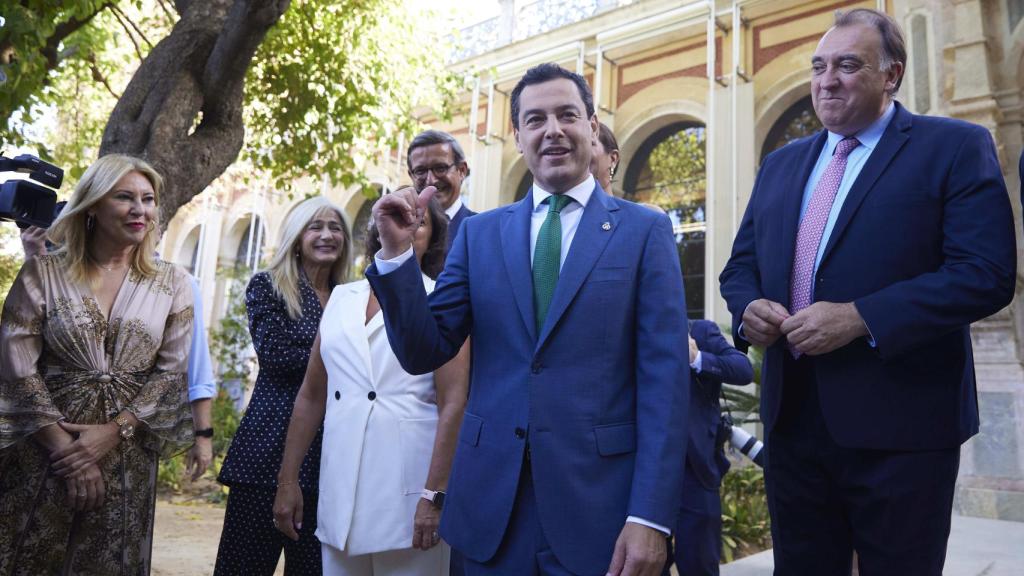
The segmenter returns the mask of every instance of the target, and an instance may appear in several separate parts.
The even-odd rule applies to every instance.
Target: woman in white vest
[[[447,576],[450,551],[436,533],[468,389],[469,360],[467,348],[436,373],[416,376],[405,373],[391,349],[378,303],[366,279],[335,287],[325,309],[304,381],[293,410],[280,471],[274,511],[274,524],[291,539],[302,522],[302,493],[296,482],[302,458],[322,421],[324,427],[316,537],[322,542],[323,574],[351,576]],[[432,200],[413,244],[427,290],[431,291],[445,259],[447,219],[436,200]],[[375,226],[368,233],[368,259],[380,248]]]

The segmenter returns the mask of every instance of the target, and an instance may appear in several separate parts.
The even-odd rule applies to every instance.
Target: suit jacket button
[[[367,396],[370,401],[374,401],[377,396],[375,391],[370,391]]]
[[[531,365],[531,373],[534,374],[539,374],[542,370],[542,366],[540,362],[538,361],[534,361]]]
[[[523,428],[519,427],[517,427],[514,432],[515,436],[517,439],[521,439],[525,438],[526,434],[526,432]]]
[[[340,391],[336,391],[334,396],[336,400],[340,400]]]

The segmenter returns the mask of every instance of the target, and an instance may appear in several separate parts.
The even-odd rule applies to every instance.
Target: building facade
[[[668,211],[675,228],[691,314],[727,323],[728,316],[716,283],[747,203],[761,157],[779,146],[820,129],[810,104],[809,61],[820,35],[830,26],[835,11],[859,6],[884,9],[903,25],[908,44],[908,68],[898,99],[916,113],[962,118],[989,128],[996,143],[1021,237],[1020,183],[1016,168],[1024,142],[1024,0],[688,0],[556,0],[531,2],[503,0],[501,15],[462,31],[463,47],[452,65],[472,79],[458,114],[446,123],[424,110],[422,123],[454,133],[467,152],[472,172],[462,192],[468,205],[477,212],[496,208],[521,198],[531,185],[525,163],[516,148],[509,116],[509,97],[516,80],[532,65],[552,61],[584,74],[594,90],[597,115],[616,133],[622,155],[613,193],[630,199],[658,204]],[[1023,282],[1011,307],[973,326],[982,432],[963,447],[957,508],[967,514],[1024,521],[1024,374],[1021,345],[1024,340]],[[230,266],[254,268],[271,254],[283,220],[298,199],[228,177],[179,212],[165,235],[164,254],[198,273],[206,299],[208,322],[220,316],[231,281],[216,271]],[[296,183],[294,196],[322,192],[343,207],[360,236],[372,203],[361,191],[333,188],[320,181],[305,180]],[[386,151],[367,175],[382,191],[406,182],[404,149]]]

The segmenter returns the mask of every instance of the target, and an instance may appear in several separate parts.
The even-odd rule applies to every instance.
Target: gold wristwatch
[[[128,417],[123,414],[119,414],[114,419],[115,424],[119,425],[119,434],[122,440],[129,440],[134,436],[135,428],[129,421]]]

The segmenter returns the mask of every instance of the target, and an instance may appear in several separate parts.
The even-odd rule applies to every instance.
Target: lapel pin
[[[602,230],[607,231],[611,229],[612,227],[611,223],[606,221],[601,225],[602,229]]]

